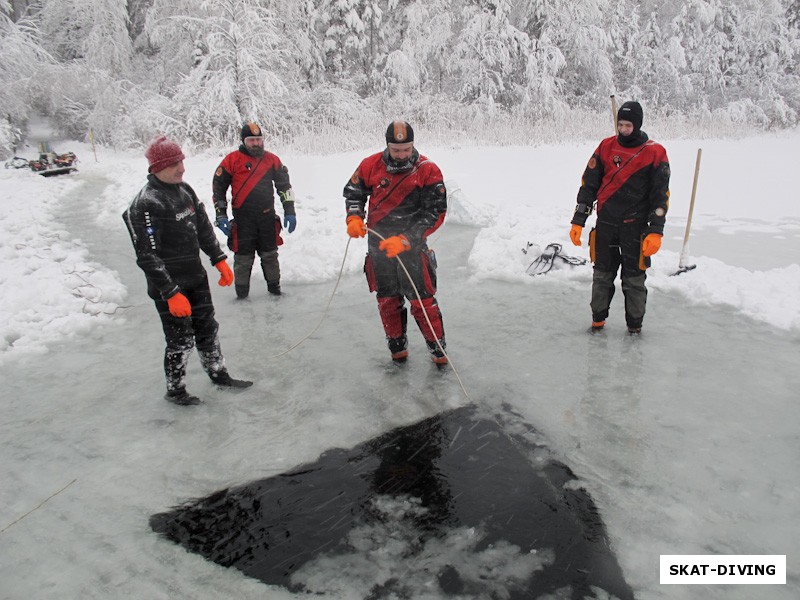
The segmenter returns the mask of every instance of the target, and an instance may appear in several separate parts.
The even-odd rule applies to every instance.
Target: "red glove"
[[[228,265],[226,260],[223,259],[222,261],[218,262],[215,266],[219,272],[220,272],[221,276],[218,282],[219,286],[229,286],[233,283],[234,279],[233,273]]]
[[[576,246],[581,246],[581,238],[583,227],[577,224],[573,224],[570,231],[569,236],[572,242]]]
[[[652,256],[658,252],[661,246],[662,238],[662,234],[650,233],[644,239],[642,243],[642,254],[646,257]]]
[[[410,250],[411,245],[408,239],[403,235],[398,235],[387,238],[379,243],[379,249],[385,251],[387,258],[393,258],[397,256],[401,253]]]
[[[191,316],[192,312],[191,306],[187,298],[181,293],[179,292],[167,299],[169,310],[172,315],[176,317],[187,317]]]
[[[347,232],[350,237],[355,238],[364,237],[367,233],[365,224],[362,218],[357,215],[352,215],[347,217],[346,224],[347,222]]]

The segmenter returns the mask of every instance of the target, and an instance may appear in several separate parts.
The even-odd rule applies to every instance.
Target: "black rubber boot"
[[[396,363],[405,363],[408,357],[407,342],[406,335],[398,338],[387,338],[388,344],[392,359]]]
[[[199,398],[188,393],[184,388],[179,390],[168,391],[165,397],[166,400],[174,404],[182,406],[198,405],[204,403]]]
[[[185,394],[187,365],[188,359],[192,351],[191,347],[183,350],[167,349],[165,351],[164,365],[167,391],[169,395],[179,396]]]
[[[240,389],[248,388],[253,385],[253,382],[244,380],[239,380],[232,378],[226,370],[224,370],[217,374],[211,375],[211,379],[214,384],[221,387]]]
[[[441,338],[438,343],[434,341],[428,341],[426,342],[430,352],[432,361],[440,367],[447,364],[448,360],[443,350],[446,348],[445,338]]]
[[[261,266],[264,279],[267,283],[269,293],[275,295],[281,295],[280,284],[281,275],[277,249],[271,251],[263,252],[259,252],[259,257],[261,261]]]
[[[247,297],[249,293],[250,287],[251,272],[255,257],[252,255],[249,256],[240,254],[234,254],[234,281],[236,294],[238,299],[243,299]]]

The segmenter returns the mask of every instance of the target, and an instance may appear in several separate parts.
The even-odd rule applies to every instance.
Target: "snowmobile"
[[[29,168],[29,161],[23,157],[15,156],[5,162],[5,169],[12,169]]]
[[[62,154],[58,154],[53,150],[48,142],[39,142],[39,158],[28,162],[31,169],[41,175],[46,177],[56,175],[65,174],[78,170],[75,165],[78,161],[77,157],[73,152],[69,152]]]

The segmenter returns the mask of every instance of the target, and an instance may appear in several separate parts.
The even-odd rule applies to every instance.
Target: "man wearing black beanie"
[[[596,203],[597,221],[589,236],[590,255],[594,266],[591,302],[593,332],[604,327],[615,288],[615,279],[620,267],[627,328],[631,335],[640,334],[646,305],[647,291],[645,286],[646,270],[650,265],[650,259],[660,248],[669,200],[670,167],[665,148],[652,140],[641,129],[644,111],[638,102],[630,101],[622,105],[617,114],[617,135],[604,139],[593,153],[584,172],[570,231],[570,240],[579,247],[583,228]]]
[[[284,215],[283,227],[291,234],[296,226],[295,197],[290,180],[288,170],[277,155],[265,150],[263,129],[255,123],[249,122],[243,125],[241,132],[241,144],[238,149],[225,157],[216,170],[212,182],[212,193],[217,217],[216,225],[228,238],[228,244],[234,255],[235,292],[240,300],[249,296],[251,274],[256,254],[260,257],[262,271],[270,294],[281,295],[278,247],[284,243],[281,237],[281,221],[276,212],[275,194],[281,202]],[[229,187],[231,192],[231,207],[233,220],[229,222],[227,211],[228,203],[227,194]]]

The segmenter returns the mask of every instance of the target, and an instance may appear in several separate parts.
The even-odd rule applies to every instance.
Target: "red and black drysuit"
[[[280,274],[277,249],[283,242],[280,236],[281,221],[276,213],[273,187],[280,197],[285,215],[295,215],[295,207],[291,195],[287,193],[291,188],[288,170],[277,156],[266,151],[259,157],[251,156],[242,143],[238,150],[227,155],[218,166],[212,181],[212,194],[217,217],[227,217],[227,189],[231,189],[232,222],[229,246],[234,253],[234,274],[237,293],[245,296],[249,290],[251,271],[257,252],[261,260],[262,272],[270,288],[279,288]]]
[[[428,236],[440,227],[445,217],[447,205],[446,190],[440,169],[431,161],[414,149],[411,160],[398,166],[390,157],[387,149],[363,160],[344,189],[347,216],[356,215],[365,219],[368,229],[368,252],[364,267],[370,291],[376,291],[380,315],[391,352],[395,353],[405,349],[407,313],[404,304],[404,298],[409,298],[412,313],[431,351],[437,347],[437,339],[444,349],[444,332],[441,313],[435,298],[437,278],[435,257],[426,242]],[[403,234],[411,244],[410,250],[399,255],[422,299],[421,304],[398,260],[388,258],[378,247],[382,239]],[[425,313],[431,321],[433,332],[425,319]]]
[[[148,294],[154,301],[161,320],[166,342],[164,365],[168,392],[179,392],[185,389],[185,380],[188,357],[196,343],[201,362],[213,382],[227,375],[218,337],[218,328],[206,272],[201,262],[199,251],[203,251],[215,265],[227,258],[220,247],[204,208],[192,188],[187,183],[167,184],[150,174],[146,185],[140,190],[123,216],[135,250],[138,265],[145,273]],[[191,304],[192,312],[191,317],[175,317],[170,312],[167,300],[178,293],[183,294]]]
[[[628,136],[615,136],[604,139],[594,152],[584,172],[572,223],[583,227],[596,201],[597,221],[589,239],[594,269],[591,303],[594,322],[605,321],[614,292],[614,282],[618,269],[622,267],[622,290],[625,297],[625,309],[626,321],[629,328],[641,328],[646,306],[645,270],[650,264],[650,259],[641,255],[642,238],[651,233],[662,234],[669,203],[669,189],[670,169],[667,155],[663,146],[649,139],[645,132],[639,130]]]

